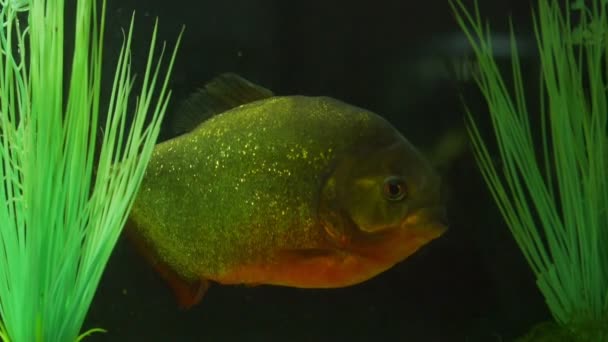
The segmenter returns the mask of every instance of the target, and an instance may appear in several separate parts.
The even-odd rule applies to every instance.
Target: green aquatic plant
[[[102,137],[98,135],[98,123],[101,119],[100,104],[105,1],[76,0],[74,27],[65,27],[63,0],[0,0],[0,318],[0,337],[5,341],[75,341],[100,328],[78,335],[103,271],[124,224],[151,154],[170,95],[167,89],[168,78],[174,62],[177,44],[168,64],[163,63],[164,44],[160,55],[155,55],[156,25],[152,37],[149,54],[140,93],[135,104],[133,121],[127,117],[130,93],[135,84],[131,68],[130,50],[133,28],[133,20],[123,42],[118,61]],[[74,50],[65,58],[64,40],[74,38]],[[164,77],[159,77],[163,64],[166,68]],[[66,35],[64,30],[73,30],[73,35]]]
[[[607,339],[605,328],[583,333],[580,327],[606,326],[608,315],[608,180],[607,171],[608,155],[607,138],[608,100],[606,84],[608,60],[608,20],[605,0],[578,1],[571,7],[554,0],[540,0],[533,16],[541,69],[538,99],[539,108],[530,109],[527,85],[523,77],[512,23],[511,29],[512,71],[509,78],[502,74],[492,55],[490,27],[482,21],[477,2],[471,12],[459,1],[450,2],[458,23],[468,37],[479,64],[477,83],[488,105],[501,164],[494,163],[486,141],[468,109],[468,125],[473,147],[480,169],[500,211],[531,268],[557,326],[568,331],[581,340],[598,341]],[[533,119],[538,125],[530,124]]]

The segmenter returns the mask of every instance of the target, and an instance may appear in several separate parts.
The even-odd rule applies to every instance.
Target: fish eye
[[[395,176],[390,176],[392,177],[388,177],[384,180],[383,189],[383,193],[386,199],[393,201],[399,201],[405,198],[407,194],[407,188],[405,183],[403,179],[399,177]]]

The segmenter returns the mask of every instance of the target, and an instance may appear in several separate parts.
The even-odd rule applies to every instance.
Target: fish
[[[389,269],[447,231],[445,211],[440,194],[440,178],[427,158],[395,128],[379,115],[330,97],[293,95],[280,96],[233,73],[226,73],[218,76],[187,99],[167,125],[177,136],[156,144],[132,207],[126,230],[128,236],[174,290],[180,308],[189,308],[200,302],[211,283],[230,285],[270,285],[303,288],[338,288],[359,284]]]

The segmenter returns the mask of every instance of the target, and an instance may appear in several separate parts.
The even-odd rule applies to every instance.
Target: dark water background
[[[103,278],[84,327],[104,327],[109,333],[92,337],[88,341],[486,341],[508,341],[548,315],[533,278],[492,201],[470,154],[466,152],[444,171],[445,183],[449,190],[448,207],[451,225],[449,232],[394,268],[362,284],[344,289],[310,290],[265,286],[252,288],[236,286],[213,286],[199,305],[188,311],[179,311],[172,294],[159,277],[135,252],[127,241],[120,240]],[[107,38],[106,53],[114,55],[121,41],[120,27],[127,27],[132,10],[136,9],[135,69],[142,69],[154,17],[160,17],[159,39],[174,41],[182,25],[187,27],[170,87],[174,89],[173,104],[221,72],[235,72],[280,94],[328,95],[368,109],[386,117],[416,145],[429,148],[448,131],[462,127],[463,113],[459,97],[462,93],[481,121],[487,123],[483,102],[472,81],[452,81],[441,69],[441,57],[461,59],[466,52],[463,37],[448,39],[451,34],[460,34],[447,1],[431,0],[425,1],[209,0],[108,0]],[[483,1],[481,9],[498,33],[506,32],[507,16],[511,14],[518,33],[530,34],[530,6],[534,1]]]

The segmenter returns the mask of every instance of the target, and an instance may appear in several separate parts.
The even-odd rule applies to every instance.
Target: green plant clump
[[[469,112],[469,131],[480,169],[505,220],[532,270],[556,324],[549,330],[545,324],[539,330],[550,340],[608,341],[605,327],[608,323],[608,223],[607,130],[608,109],[606,80],[608,67],[608,20],[605,0],[578,1],[573,4],[561,4],[554,0],[539,0],[534,22],[541,67],[539,109],[529,110],[512,24],[511,26],[512,72],[510,80],[514,86],[509,87],[492,56],[490,27],[483,23],[477,6],[472,14],[457,0],[451,4],[459,24],[472,44],[480,69],[477,81],[488,105],[501,163],[500,168],[494,164],[486,143]],[[532,118],[539,119],[538,129],[530,124]],[[536,334],[533,341],[543,340]],[[576,25],[571,18],[578,18]]]
[[[160,79],[163,52],[155,57],[156,26],[153,33],[149,56],[132,123],[127,118],[128,101],[134,82],[131,70],[130,47],[132,37],[133,21],[123,43],[119,57],[102,137],[98,137],[105,1],[76,0],[75,27],[66,28],[74,31],[74,51],[67,59],[65,55],[64,0],[0,0],[0,318],[0,337],[5,341],[25,342],[38,341],[76,341],[98,328],[78,336],[86,314],[106,264],[124,224],[154,146],[170,95],[167,89],[168,78],[175,59],[175,49],[166,68],[166,77]],[[64,78],[64,65],[69,71],[69,80]],[[148,111],[152,113],[150,121],[146,123]],[[95,155],[99,151],[98,163]]]

